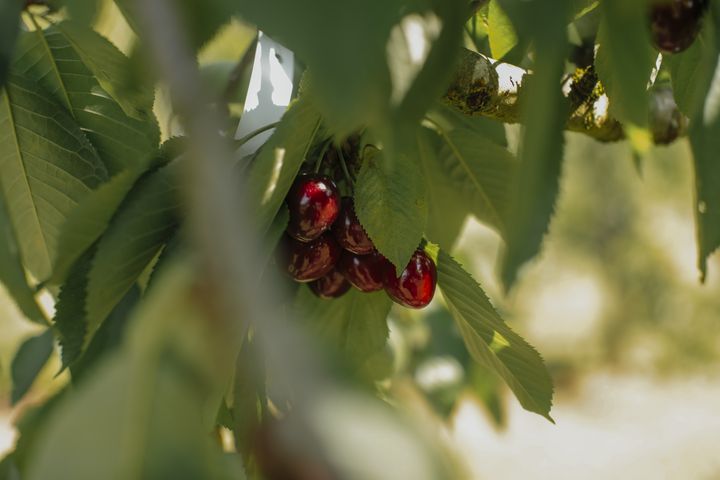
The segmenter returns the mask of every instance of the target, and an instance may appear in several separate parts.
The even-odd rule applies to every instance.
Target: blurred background
[[[440,300],[421,313],[395,309],[390,320],[396,384],[408,386],[394,391],[402,402],[413,403],[431,417],[452,451],[456,451],[471,478],[542,478],[565,479],[587,478],[720,479],[720,413],[720,255],[711,256],[707,283],[699,284],[692,212],[692,167],[687,141],[653,149],[638,163],[625,143],[604,145],[577,134],[569,134],[559,203],[541,256],[524,269],[515,289],[505,296],[500,287],[495,269],[502,246],[496,233],[469,219],[454,254],[480,282],[508,323],[542,353],[553,375],[556,387],[553,425],[542,418],[524,411],[506,389],[470,360]],[[12,448],[15,436],[12,422],[29,403],[40,401],[65,383],[64,375],[55,377],[60,362],[51,362],[24,403],[10,410],[9,365],[21,341],[36,332],[1,292],[0,307],[0,454]],[[240,55],[252,42],[254,30],[235,21],[202,51],[199,60],[211,88],[216,78],[218,89]],[[109,5],[98,22],[98,29],[126,52],[130,45],[128,30]],[[176,131],[162,92],[158,92],[157,111],[165,139]],[[518,134],[516,127],[507,129],[511,145]]]

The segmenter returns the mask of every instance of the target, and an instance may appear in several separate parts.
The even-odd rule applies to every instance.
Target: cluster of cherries
[[[363,292],[372,292],[384,289],[395,302],[410,308],[422,308],[429,304],[433,297],[437,278],[436,267],[432,259],[421,249],[416,250],[407,266],[398,277],[394,266],[378,252],[356,216],[353,199],[349,197],[341,197],[338,188],[331,178],[325,175],[301,173],[295,181],[286,198],[290,219],[280,250],[279,263],[295,281],[309,284],[310,289],[319,297],[328,299],[340,297],[348,291],[352,286]]]

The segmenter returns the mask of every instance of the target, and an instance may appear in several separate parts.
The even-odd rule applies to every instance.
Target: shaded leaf
[[[457,240],[469,211],[467,205],[458,193],[442,164],[439,155],[442,144],[438,136],[424,129],[418,134],[419,146],[419,155],[424,170],[427,187],[428,219],[425,231],[425,236],[450,251]]]
[[[3,86],[10,70],[10,66],[17,37],[20,30],[22,2],[18,1],[8,0],[0,1],[0,87]]]
[[[11,403],[14,405],[27,393],[42,369],[48,361],[53,351],[54,339],[52,329],[49,328],[43,332],[24,341],[19,348],[13,359],[11,370],[12,382]]]
[[[55,96],[69,111],[96,149],[112,175],[128,168],[142,168],[156,150],[159,140],[159,127],[152,111],[154,95],[151,85],[145,91],[135,94],[131,92],[119,91],[118,78],[127,67],[128,59],[105,39],[87,27],[70,22],[63,22],[44,30],[23,33],[20,38],[14,68],[28,77],[36,80]],[[113,84],[103,78],[113,78]],[[128,110],[136,118],[128,116]]]
[[[563,135],[567,110],[567,106],[559,87],[568,48],[566,22],[569,7],[568,0],[555,0],[551,9],[546,3],[535,0],[527,6],[526,16],[532,19],[529,26],[535,50],[534,73],[527,81],[521,92],[522,110],[524,125],[518,156],[520,161],[510,195],[506,241],[506,248],[502,259],[501,278],[506,289],[511,287],[521,266],[537,254],[554,210],[559,187],[559,179],[564,148]]]
[[[539,414],[552,421],[550,414],[553,392],[552,380],[538,352],[505,324],[493,307],[480,285],[449,255],[441,249],[438,256],[438,285],[465,341],[467,347],[474,359],[503,378],[525,409]]]
[[[97,252],[88,276],[87,295],[88,334],[85,341],[89,341],[107,316],[132,286],[146,267],[172,235],[178,225],[180,204],[179,183],[179,169],[183,160],[179,159],[160,169],[144,176],[137,182],[124,201],[97,245]]]
[[[394,157],[388,157],[383,152],[367,151],[356,182],[354,202],[357,217],[378,250],[400,270],[405,267],[419,244],[425,229],[427,217],[426,185],[422,167],[418,165],[417,144]]]
[[[320,299],[304,286],[299,289],[295,299],[294,308],[309,324],[311,331],[329,347],[343,354],[354,366],[360,366],[373,355],[384,348],[389,334],[387,319],[392,303],[384,292],[364,293],[353,288],[340,298],[331,300]]]
[[[267,402],[265,386],[265,368],[264,361],[255,339],[247,338],[243,345],[237,358],[233,385],[232,418],[232,429],[238,450],[241,454],[246,465],[250,464],[254,438],[267,411]]]
[[[60,346],[62,368],[67,367],[80,357],[84,346],[87,329],[87,316],[86,303],[88,279],[88,274],[92,265],[93,258],[96,252],[96,248],[91,248],[82,255],[73,266],[60,290],[55,308],[53,323],[56,330]]]
[[[506,231],[506,214],[508,207],[509,195],[517,163],[513,155],[504,147],[495,143],[485,136],[481,130],[468,128],[463,125],[457,125],[452,130],[446,131],[437,126],[446,145],[441,152],[441,160],[448,175],[470,210],[477,218],[493,227],[503,235]]]
[[[657,54],[650,45],[647,24],[647,3],[638,1],[616,0],[607,0],[600,3],[601,19],[597,41],[600,46],[596,56],[595,64],[599,78],[610,100],[610,112],[623,122],[632,126],[645,128],[648,124],[648,112],[649,98],[647,87]]]
[[[12,75],[0,96],[0,182],[19,243],[24,263],[36,278],[45,279],[50,276],[52,263],[56,260],[59,231],[70,213],[88,193],[108,178],[107,170],[94,149],[76,123],[54,99],[52,95],[37,84],[20,76]]]

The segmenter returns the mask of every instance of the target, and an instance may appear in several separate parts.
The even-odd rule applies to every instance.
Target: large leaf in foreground
[[[411,256],[421,241],[427,219],[427,205],[424,172],[417,158],[417,144],[414,149],[389,157],[380,152],[369,153],[364,160],[355,185],[355,207],[358,218],[378,250],[400,270],[406,266]]]
[[[451,256],[440,250],[438,257],[438,285],[471,354],[476,361],[499,375],[511,389],[521,404],[526,410],[537,413],[552,421],[550,410],[552,405],[553,387],[551,378],[538,352],[507,325],[496,311],[480,286]]]
[[[46,29],[23,33],[19,41],[14,68],[28,77],[34,79],[55,95],[56,99],[68,109],[96,149],[111,174],[146,163],[149,156],[156,151],[159,140],[159,129],[152,111],[153,91],[143,92],[140,99],[130,98],[127,102],[119,103],[124,97],[109,95],[114,84],[107,79],[120,75],[123,69],[127,67],[128,59],[105,39],[88,28],[67,21]],[[123,109],[129,110],[140,119],[129,116]]]
[[[44,280],[51,274],[51,267],[58,253],[57,246],[59,231],[68,215],[89,192],[107,179],[108,172],[93,147],[70,115],[55,101],[52,95],[37,84],[20,76],[12,75],[0,96],[0,182],[19,243],[25,265],[36,278]]]

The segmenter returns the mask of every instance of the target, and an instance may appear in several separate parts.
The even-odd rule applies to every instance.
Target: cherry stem
[[[342,150],[342,146],[341,145],[338,149],[338,155],[343,173],[350,186],[354,185],[354,181],[351,175],[350,174],[345,161],[344,155]]]
[[[329,148],[331,141],[329,140],[324,143],[324,144],[316,161],[314,169],[314,173],[318,174],[322,165],[322,162],[326,153]]]
[[[277,127],[280,122],[274,122],[272,123],[261,127],[256,130],[251,132],[235,142],[237,147],[241,146],[253,138],[262,133]]]

